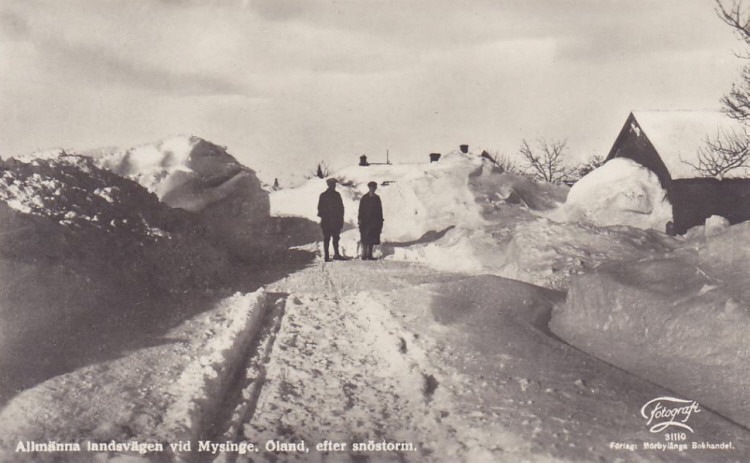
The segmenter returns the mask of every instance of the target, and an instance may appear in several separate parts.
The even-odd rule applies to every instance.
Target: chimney
[[[460,149],[462,153],[468,153],[468,151],[469,145],[465,144],[461,144],[463,145],[460,145]]]

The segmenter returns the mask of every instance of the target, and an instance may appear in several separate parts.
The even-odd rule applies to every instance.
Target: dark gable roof
[[[743,126],[719,111],[633,111],[631,114],[635,120],[636,124],[632,124],[629,117],[626,126],[629,122],[632,127],[624,127],[610,153],[611,157],[618,146],[623,135],[631,131],[635,132],[637,136],[646,136],[653,146],[669,172],[672,179],[694,178],[701,176],[690,164],[697,165],[699,151],[705,148],[707,138],[715,139],[719,135],[727,135],[735,133],[743,133]],[[724,177],[750,177],[750,168],[732,170]]]

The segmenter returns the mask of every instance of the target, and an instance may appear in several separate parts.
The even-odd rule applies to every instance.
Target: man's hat
[[[327,184],[329,185],[333,185],[337,183],[337,180],[334,178],[328,178],[326,181]]]

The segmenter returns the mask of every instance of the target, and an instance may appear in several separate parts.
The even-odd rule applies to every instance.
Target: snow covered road
[[[219,460],[254,461],[672,461],[705,461],[717,454],[698,451],[626,451],[615,447],[620,443],[664,442],[664,436],[650,434],[638,412],[646,401],[670,392],[591,357],[555,338],[545,329],[551,306],[562,297],[561,293],[491,276],[469,277],[440,273],[412,263],[351,261],[314,265],[270,286],[268,291],[286,295],[284,310],[275,317],[276,328],[267,334],[261,354],[262,387],[253,379],[244,400],[251,402],[242,417],[237,416],[226,439],[253,443],[259,451],[242,455],[228,451]],[[734,442],[736,451],[725,457],[747,458],[747,431],[706,410],[693,423],[705,440]],[[247,378],[258,379],[258,362],[251,360]]]

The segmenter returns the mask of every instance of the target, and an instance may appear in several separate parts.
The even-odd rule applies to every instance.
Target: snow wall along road
[[[429,232],[436,232],[457,226],[473,228],[485,225],[480,209],[468,185],[470,175],[482,167],[482,160],[477,156],[459,153],[449,153],[438,162],[406,164],[358,166],[347,167],[331,175],[339,181],[337,189],[342,197],[345,209],[345,225],[341,240],[345,252],[350,255],[356,254],[358,235],[356,230],[359,199],[368,191],[367,184],[371,180],[379,183],[377,194],[381,197],[384,207],[384,223],[382,240],[393,243],[413,242]],[[314,178],[296,188],[277,191],[271,194],[271,214],[277,216],[302,217],[318,223],[317,204],[319,196],[326,188],[325,179]]]
[[[153,144],[144,145],[125,150],[90,153],[98,165],[119,175],[134,180],[153,193],[166,205],[195,213],[202,225],[213,242],[231,251],[232,255],[247,260],[263,259],[271,238],[265,238],[268,232],[270,208],[268,196],[253,170],[241,164],[222,147],[195,136],[178,136]]]
[[[550,327],[554,333],[582,350],[702,404],[745,426],[750,428],[750,368],[750,344],[747,337],[750,332],[750,275],[747,271],[747,264],[750,260],[750,221],[726,229],[724,233],[703,238],[664,258],[606,265],[572,279],[566,303],[553,311]]]
[[[0,403],[12,391],[22,389],[61,371],[82,355],[65,355],[71,349],[91,351],[95,342],[89,338],[106,327],[121,326],[126,322],[151,326],[154,317],[184,316],[179,306],[164,304],[175,295],[229,287],[237,278],[236,257],[258,257],[254,250],[268,250],[263,233],[270,221],[268,196],[251,170],[240,165],[221,148],[193,137],[151,147],[151,154],[134,154],[130,151],[82,156],[56,150],[0,161],[0,370],[6,379],[0,386]],[[115,172],[130,176],[172,201],[172,207],[140,184]]]

